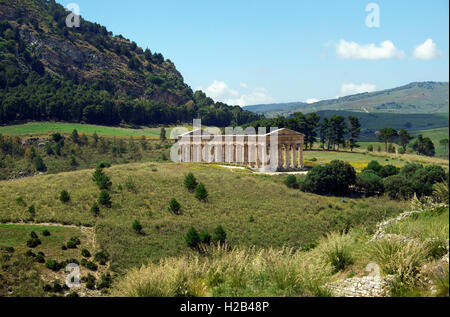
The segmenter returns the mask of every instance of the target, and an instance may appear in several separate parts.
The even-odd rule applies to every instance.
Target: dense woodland
[[[144,50],[121,36],[113,36],[105,27],[81,19],[80,27],[68,29],[65,25],[67,13],[63,7],[53,1],[37,1],[52,22],[28,16],[17,11],[18,17],[13,21],[2,20],[0,11],[0,123],[9,123],[25,120],[50,120],[108,125],[116,125],[123,123],[138,125],[173,124],[191,122],[193,118],[201,117],[205,125],[227,126],[244,124],[260,118],[260,116],[236,106],[230,106],[213,100],[200,91],[194,93],[191,88],[184,83],[182,77],[176,74],[176,70],[164,73],[159,68],[164,62],[168,68],[174,65],[160,53],[153,53],[148,49]],[[59,74],[48,70],[38,55],[24,38],[26,31],[43,37],[56,36],[58,40],[73,43],[76,39],[86,41],[101,52],[107,51],[128,61],[126,66],[129,72],[145,77],[146,95],[167,93],[176,96],[183,104],[166,104],[144,96],[137,96],[117,87],[117,79],[112,79],[106,71],[99,76],[88,81],[78,75],[76,70],[86,68],[84,65],[65,65]],[[43,27],[52,29],[44,34]],[[128,86],[133,86],[133,82],[129,82]]]

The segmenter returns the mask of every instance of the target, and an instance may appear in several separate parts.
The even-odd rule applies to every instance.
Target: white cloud
[[[381,59],[404,58],[405,56],[404,52],[397,49],[391,41],[387,40],[383,42],[378,46],[372,43],[363,45],[355,42],[348,42],[344,40],[340,40],[339,44],[337,44],[336,49],[337,56],[341,58],[348,59],[376,60]]]
[[[219,100],[220,101],[224,100],[224,98],[228,98],[231,96],[235,96],[235,97],[239,96],[239,95],[238,91],[229,88],[227,84],[225,82],[221,81],[214,80],[214,81],[210,86],[203,90],[204,91],[206,95],[215,100]]]
[[[198,90],[204,91],[207,96],[210,97],[216,101],[224,102],[230,105],[238,105],[242,107],[255,104],[259,104],[270,103],[274,101],[265,88],[256,88],[252,90],[248,93],[240,93],[238,90],[232,89],[223,81],[214,80],[214,82],[210,86],[205,89],[198,87]],[[247,83],[241,83],[240,86],[242,89],[249,90]]]
[[[274,99],[269,95],[267,90],[264,88],[256,88],[250,93],[241,95],[239,98],[235,99],[228,99],[225,103],[232,105],[238,105],[242,107],[255,104],[261,104],[270,103],[274,101]]]
[[[313,98],[309,98],[311,99],[307,99],[306,102],[308,104],[310,104],[315,103],[320,101],[319,99]]]
[[[415,47],[413,55],[416,59],[428,60],[437,58],[442,57],[443,53],[437,49],[436,45],[433,41],[432,39],[427,39],[424,43],[416,47]]]
[[[349,83],[345,83],[341,85],[340,97],[345,96],[363,93],[368,92],[373,92],[377,89],[375,84],[364,83],[360,84]]]

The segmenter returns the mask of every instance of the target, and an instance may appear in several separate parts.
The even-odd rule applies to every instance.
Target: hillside
[[[8,123],[19,120],[53,120],[113,125],[123,122],[142,125],[146,124],[188,122],[200,115],[208,125],[228,126],[233,122],[239,124],[253,120],[257,116],[238,107],[231,107],[224,104],[215,102],[199,91],[194,93],[185,82],[173,63],[160,53],[138,47],[136,43],[108,31],[104,26],[81,19],[80,27],[70,28],[66,26],[67,11],[53,0],[0,0],[0,123]]]
[[[445,128],[449,127],[449,120],[448,113],[430,114],[417,114],[415,113],[407,114],[375,112],[376,113],[356,112],[345,111],[325,110],[316,112],[322,117],[329,118],[334,115],[338,115],[346,117],[351,116],[355,116],[359,118],[362,127],[361,131],[360,140],[365,141],[375,141],[377,136],[376,132],[385,127],[391,127],[397,130],[405,129],[414,133],[417,131]],[[440,140],[436,140],[435,146],[438,146]]]
[[[259,114],[263,114],[269,117],[280,115],[286,116],[299,111],[305,113],[326,110],[334,110],[364,112],[375,113],[380,112],[387,113],[448,113],[449,101],[449,82],[415,82],[401,87],[370,93],[365,93],[337,98],[338,99],[325,100],[310,104],[302,103],[291,103],[279,104],[259,105],[249,106],[244,109],[253,111]]]

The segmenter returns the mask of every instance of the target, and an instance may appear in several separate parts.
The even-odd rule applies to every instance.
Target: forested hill
[[[448,113],[449,101],[449,82],[415,82],[400,87],[369,93],[364,93],[337,98],[329,100],[325,100],[310,104],[300,102],[276,104],[258,105],[249,106],[245,108],[256,113],[265,115],[268,117],[275,117],[279,115],[287,116],[300,111],[304,113],[321,111],[325,110],[344,111],[351,111],[371,113],[398,113],[403,114],[420,113],[424,114],[439,113]]]
[[[120,35],[115,36],[103,26],[81,19],[80,28],[70,28],[66,26],[67,11],[53,0],[0,0],[0,123],[9,123],[19,120],[58,120],[113,125],[123,122],[131,124],[164,124],[190,121],[195,117],[202,116],[204,124],[222,126],[233,124],[244,124],[260,117],[239,107],[231,107],[222,103],[216,103],[201,92],[195,92],[187,85],[173,63],[160,53],[138,47],[136,43],[124,38]]]

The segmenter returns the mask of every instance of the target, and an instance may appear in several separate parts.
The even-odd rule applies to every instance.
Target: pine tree
[[[199,183],[201,184],[198,184],[195,190],[195,196],[198,200],[202,201],[206,201],[208,196],[208,193],[203,183]]]
[[[213,237],[213,241],[218,242],[222,243],[221,244],[225,243],[227,235],[225,231],[221,225],[219,225],[215,230]]]
[[[111,199],[111,197],[107,191],[103,190],[102,190],[99,196],[98,202],[99,204],[107,207],[110,208],[112,204]]]
[[[184,185],[190,192],[194,192],[198,184],[198,183],[195,177],[192,173],[189,173],[185,178],[184,183]]]
[[[179,214],[180,212],[181,206],[175,198],[173,198],[170,202],[169,207],[168,209],[175,214]]]
[[[200,238],[198,233],[196,229],[193,227],[191,227],[187,233],[185,240],[187,245],[192,248],[196,248],[200,242]]]
[[[93,175],[93,180],[101,190],[108,190],[112,185],[112,184],[109,177],[104,173],[102,168],[101,167],[97,167]]]
[[[136,233],[141,234],[142,232],[142,226],[138,220],[135,220],[132,226],[133,229]]]

